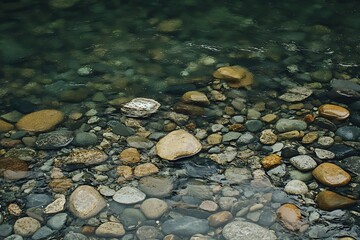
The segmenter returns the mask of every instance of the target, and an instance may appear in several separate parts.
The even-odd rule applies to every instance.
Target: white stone
[[[140,202],[144,200],[146,196],[146,194],[136,188],[132,187],[123,187],[114,194],[113,199],[117,202],[123,204],[134,204]]]
[[[309,190],[306,184],[303,182],[299,180],[290,180],[286,185],[284,189],[285,192],[289,194],[306,194]]]
[[[60,197],[55,200],[47,206],[46,207],[44,211],[47,214],[60,212],[60,211],[64,210],[65,203],[66,203],[65,195],[61,195]]]

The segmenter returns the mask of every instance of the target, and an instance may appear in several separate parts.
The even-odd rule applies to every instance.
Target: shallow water
[[[96,126],[106,129],[108,121],[123,117],[119,110],[119,105],[135,97],[149,97],[162,103],[161,113],[169,112],[184,92],[191,90],[207,92],[218,87],[229,99],[243,97],[250,101],[248,106],[262,101],[269,102],[289,88],[301,85],[317,91],[312,101],[305,102],[305,109],[310,110],[319,105],[331,101],[326,94],[332,87],[326,76],[330,71],[331,79],[350,79],[359,84],[360,24],[360,12],[357,1],[333,1],[317,0],[310,3],[295,1],[208,1],[202,2],[190,0],[180,1],[56,1],[24,1],[1,1],[0,6],[0,84],[0,112],[3,119],[5,114],[25,114],[36,110],[50,108],[60,109],[67,115],[74,112],[86,113],[89,109],[97,109],[96,115],[102,118],[100,122],[86,127],[82,126],[88,119],[76,123],[68,121],[58,127],[73,130],[90,131]],[[159,167],[162,174],[177,174],[177,185],[174,189],[174,196],[165,198],[177,208],[176,201],[185,201],[179,213],[204,218],[203,211],[190,211],[202,196],[184,200],[179,193],[192,181],[188,176],[204,180],[200,184],[194,180],[194,185],[208,186],[229,185],[222,172],[231,165],[256,170],[250,155],[246,160],[237,160],[228,165],[215,167],[213,162],[198,166],[190,163],[195,157],[179,163],[164,163],[158,159],[152,160]],[[219,66],[240,65],[249,69],[255,75],[255,81],[251,89],[233,92],[213,79],[212,74]],[[48,180],[40,169],[46,161],[51,165],[55,158],[66,156],[75,145],[56,151],[37,151],[37,162],[31,162],[33,171],[29,179],[11,182],[1,181],[10,190],[12,185],[16,196],[26,196],[15,191],[30,179],[35,179],[39,185],[33,192],[52,192],[47,188]],[[205,129],[215,123],[221,123],[224,109],[230,101],[213,101],[201,117],[190,117],[190,123]],[[285,231],[278,226],[272,227],[281,239],[332,237],[337,229],[332,227],[331,235]],[[264,193],[277,192],[273,189],[263,189],[253,190],[248,183],[234,188],[251,199],[253,195],[256,201],[261,201]],[[141,123],[152,131],[160,129],[170,121],[158,116]],[[94,171],[90,168],[86,172],[83,184],[98,186],[99,182],[95,175],[101,175],[103,171]],[[106,152],[115,157],[127,144],[123,139]],[[358,182],[353,182],[353,186],[338,190],[352,196],[357,194]],[[1,210],[7,218],[6,205],[16,198],[3,194],[1,199],[4,203]],[[268,149],[259,149],[255,144],[248,147],[260,154],[267,153]],[[280,112],[282,117],[295,117],[298,111]],[[301,207],[307,217],[312,212],[312,204]],[[62,237],[71,230],[70,226],[53,234]],[[71,178],[83,170],[65,169]],[[141,150],[147,161],[154,156],[147,150]],[[114,171],[105,171],[109,179],[115,179]],[[0,148],[4,154],[12,148],[4,145]],[[291,197],[291,202],[302,202],[301,197]],[[217,239],[224,239],[214,230],[211,234]],[[349,221],[351,225],[358,226],[354,216]],[[2,133],[1,138],[9,138],[13,133]],[[209,160],[204,150],[199,158]],[[284,183],[274,182],[275,187],[283,187]],[[7,217],[8,222],[12,224],[16,218]],[[83,225],[72,219],[76,228]],[[247,146],[241,146],[237,149],[244,152]],[[355,230],[346,229],[350,236]],[[313,73],[323,69],[320,76]],[[112,187],[116,186],[115,181],[109,181]],[[275,202],[273,206],[274,210],[280,202]],[[59,7],[58,3],[70,3]],[[115,159],[109,166],[115,167]],[[353,211],[359,211],[358,203]],[[350,106],[353,100],[344,103]],[[15,124],[18,117],[12,117]],[[225,147],[235,144],[225,143]],[[272,110],[267,107],[266,114]],[[240,111],[236,114],[247,115]],[[20,143],[16,148],[24,146]]]

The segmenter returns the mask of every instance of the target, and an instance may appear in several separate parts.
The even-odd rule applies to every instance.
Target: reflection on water
[[[88,236],[133,238],[144,239],[151,232],[157,240],[171,234],[182,235],[176,228],[181,229],[189,219],[181,217],[188,216],[205,219],[221,211],[228,211],[222,215],[213,217],[208,222],[194,221],[184,238],[189,240],[193,232],[208,236],[198,239],[238,239],[226,224],[236,217],[265,227],[274,231],[280,239],[307,239],[349,236],[359,237],[358,216],[358,204],[350,210],[337,210],[335,214],[320,210],[314,200],[319,191],[328,187],[313,178],[310,171],[294,167],[288,160],[297,155],[309,155],[316,159],[315,164],[333,160],[351,174],[351,185],[329,188],[349,197],[358,197],[359,160],[355,157],[358,153],[359,129],[359,56],[360,51],[358,27],[360,19],[356,1],[341,2],[316,0],[311,3],[292,1],[222,1],[139,1],[53,0],[48,2],[23,0],[15,1],[4,0],[0,4],[0,84],[1,175],[2,179],[0,226],[6,237],[13,233],[12,226],[19,234],[15,221],[21,217],[29,216],[50,227],[49,236],[43,228],[38,237],[63,237],[70,232],[80,232]],[[64,217],[43,211],[45,207],[61,195],[69,202],[69,196],[80,185],[95,186],[110,205],[104,211],[84,221],[66,208]],[[176,162],[164,161],[157,156],[154,147],[161,138],[177,128],[185,129],[193,134],[202,144],[201,152],[190,158]],[[149,196],[165,200],[169,208],[157,217],[149,217],[150,213],[140,207],[141,201],[128,205],[111,200],[114,195],[123,185],[138,188]],[[25,115],[43,109],[56,109],[66,115],[59,122],[43,131],[33,131],[19,126],[19,120]],[[153,98],[162,104],[159,113],[147,118],[138,119],[125,116],[120,110],[121,106],[135,97]],[[221,66],[243,65],[255,78],[251,87],[237,89],[232,86],[234,79],[214,79],[213,72]],[[301,212],[301,220],[295,217],[295,223],[284,223],[277,211],[283,203],[294,203]],[[292,178],[303,181],[308,189],[305,193],[291,195],[284,192],[284,187]],[[304,120],[305,128],[297,127],[289,128],[290,136],[275,125],[279,118]],[[124,223],[125,232],[109,233],[96,227],[107,221]],[[262,163],[264,157],[273,153],[281,155],[282,161],[279,167],[267,170]],[[290,93],[304,97],[296,102],[279,96],[299,85],[311,90],[310,97],[300,90]],[[318,107],[327,102],[344,107],[315,119]],[[211,101],[184,99],[183,94],[190,91],[201,91]],[[260,138],[264,129],[272,129],[276,138],[275,142],[265,144]],[[95,148],[106,153],[108,160],[96,162],[100,157],[88,151]],[[336,155],[331,158],[323,157],[314,150],[321,148]],[[52,225],[50,219],[56,216],[65,221],[57,226]],[[8,208],[10,203],[16,203],[20,209],[19,215]],[[349,110],[351,115],[342,119],[338,116]],[[67,163],[73,154],[78,162]],[[330,144],[320,142],[329,138]],[[127,155],[126,165],[121,159]],[[10,171],[21,172],[13,176]]]

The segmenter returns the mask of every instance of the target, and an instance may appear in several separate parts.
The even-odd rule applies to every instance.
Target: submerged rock
[[[60,130],[58,131],[54,131],[47,133],[40,134],[37,139],[35,143],[38,148],[41,149],[55,149],[67,146],[73,139],[73,133],[70,131],[64,130]]]
[[[319,193],[316,198],[316,204],[317,202],[319,208],[323,210],[330,211],[337,209],[341,209],[354,205],[357,201],[354,199],[343,196],[331,191],[326,190]]]
[[[337,105],[331,104],[325,104],[319,107],[319,115],[323,117],[328,119],[343,120],[347,119],[350,115],[350,112],[345,108]]]
[[[135,98],[122,106],[121,110],[126,116],[133,117],[146,117],[156,112],[161,105],[156,101],[152,99],[144,98]]]
[[[311,95],[313,91],[310,89],[303,87],[297,87],[290,89],[284,94],[278,97],[280,99],[287,102],[297,102],[302,101],[307,98]]]
[[[351,176],[345,171],[341,168],[334,164],[330,163],[322,163],[313,170],[312,173],[316,180],[327,186],[335,187],[342,186],[343,186],[349,183],[351,179]]]
[[[223,228],[223,232],[222,233],[225,239],[228,240],[248,240],[253,239],[272,240],[276,240],[277,238],[275,234],[272,231],[254,223],[247,222],[243,221],[234,221],[230,223],[229,223]]]
[[[34,112],[31,113],[24,116],[17,122],[16,126],[18,129],[30,132],[45,132],[49,131],[53,129],[64,120],[64,114],[60,111],[52,109],[45,109],[47,110],[42,110]]]
[[[220,79],[225,80],[230,87],[234,88],[238,88],[243,87],[248,88],[253,84],[254,80],[253,74],[247,69],[243,67],[239,66],[225,66],[227,67],[222,67],[218,69],[213,73],[213,77],[216,78]]]
[[[300,230],[301,227],[303,223],[302,224],[301,217],[301,213],[300,209],[296,206],[292,204],[286,204],[282,205],[277,211],[277,215],[280,220],[281,224],[286,228],[292,231],[296,231]]]

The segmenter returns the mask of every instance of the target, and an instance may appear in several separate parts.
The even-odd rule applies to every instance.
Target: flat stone
[[[66,213],[59,213],[53,216],[47,221],[47,225],[51,228],[55,230],[59,230],[62,229],[65,224],[68,217],[68,214]]]
[[[4,179],[11,180],[15,180],[22,179],[27,177],[29,173],[28,163],[22,160],[16,158],[6,157],[4,158],[0,158],[0,177],[3,177]]]
[[[138,189],[133,187],[129,187],[127,186],[122,188],[115,193],[113,197],[114,201],[115,201],[122,204],[134,204],[140,202],[144,200],[146,196],[147,195]]]
[[[136,148],[128,148],[126,149],[125,149],[120,153],[119,158],[123,164],[127,165],[128,164],[138,163],[140,160],[140,154]]]
[[[183,130],[176,130],[171,132],[161,139],[156,145],[156,151],[159,156],[164,159],[169,160],[176,160],[185,157],[191,156],[197,154],[201,150],[202,146],[200,142],[191,134]]]
[[[252,178],[252,176],[250,170],[246,168],[239,168],[231,167],[227,169],[226,168],[225,173],[226,179],[232,184],[240,184],[251,180]]]
[[[237,132],[229,132],[225,134],[224,134],[222,138],[222,142],[225,142],[234,141],[238,139],[240,137],[241,133]]]
[[[96,235],[100,237],[109,237],[113,238],[120,237],[124,235],[125,235],[125,230],[122,224],[121,223],[113,222],[106,222],[97,227],[97,228],[95,232]]]
[[[205,114],[205,112],[204,108],[199,106],[187,103],[179,102],[181,103],[176,103],[173,107],[174,111],[179,113],[196,116],[201,116]]]
[[[150,140],[144,137],[138,136],[129,136],[126,140],[129,146],[134,148],[141,149],[151,149],[149,148],[153,147],[154,143]]]
[[[275,128],[278,132],[282,132],[281,133],[295,130],[302,131],[306,129],[307,127],[307,126],[306,122],[302,120],[291,119],[287,119],[281,118],[283,119],[279,119],[276,123]]]
[[[212,214],[208,217],[209,225],[216,228],[224,225],[229,222],[229,221],[233,219],[233,215],[228,211],[223,211]]]
[[[262,166],[266,169],[268,169],[272,168],[281,164],[281,159],[282,159],[279,155],[275,154],[271,154],[263,158],[261,162]]]
[[[208,223],[208,221],[204,219],[200,219],[192,217],[186,216],[182,216],[184,217],[179,217],[174,219],[166,220],[162,225],[162,229],[165,234],[173,234],[183,236],[191,236],[198,233],[204,234],[208,232],[209,228]]]
[[[338,136],[339,136],[345,141],[356,141],[359,139],[360,135],[360,128],[356,126],[344,126],[339,128],[338,128],[335,134]]]
[[[102,209],[106,207],[106,202],[104,199],[96,189],[87,185],[83,185],[76,188],[71,194],[69,200],[69,210],[77,217],[82,219],[86,219],[94,216],[98,214]]]
[[[117,175],[125,179],[129,179],[133,177],[133,172],[131,167],[129,166],[118,166],[116,169],[116,171]]]
[[[52,109],[45,109],[47,110],[42,110],[30,113],[24,116],[17,122],[16,126],[18,129],[30,132],[45,132],[49,131],[53,129],[64,120],[64,114],[60,111]]]
[[[64,195],[60,195],[62,196],[56,199],[51,203],[45,207],[44,211],[46,214],[50,214],[59,212],[63,210],[65,206],[66,200]]]
[[[299,102],[304,100],[310,96],[313,92],[312,90],[305,87],[297,87],[287,90],[287,92],[280,96],[279,95],[279,99],[280,99],[287,102]]]
[[[145,164],[141,164],[135,167],[134,171],[134,175],[137,177],[141,177],[149,175],[156,173],[160,172],[159,171],[158,167],[152,163],[143,163]]]
[[[72,144],[73,144],[76,146],[84,147],[96,145],[98,138],[96,134],[91,132],[80,132],[76,134],[74,140]]]
[[[250,87],[253,83],[253,74],[247,69],[243,67],[239,66],[225,66],[227,67],[222,67],[218,69],[213,73],[213,77],[216,78],[220,79],[225,80],[230,87],[235,88],[246,87]]]
[[[317,165],[316,161],[311,157],[306,155],[297,155],[299,156],[295,156],[291,158],[290,159],[290,163],[298,169],[298,170],[303,171],[308,171],[314,169]]]
[[[248,240],[252,239],[271,240],[276,240],[277,238],[274,232],[254,223],[242,221],[234,221],[232,222],[227,224],[223,229],[222,233],[225,239],[228,240]]]
[[[37,220],[33,218],[29,217],[24,217],[17,220],[14,225],[14,230],[15,234],[17,234],[23,237],[29,237],[33,235],[41,226],[40,222]]]
[[[334,153],[330,151],[325,149],[315,148],[314,150],[316,157],[317,157],[322,160],[327,160],[334,159],[335,157],[335,153]]]
[[[53,179],[52,178],[49,184],[49,186],[52,190],[53,192],[60,193],[64,193],[73,186],[73,181],[71,179],[64,177],[61,178],[57,178]]]
[[[146,117],[156,112],[161,105],[156,101],[152,99],[144,98],[134,98],[129,102],[123,105],[121,109],[121,110],[126,116],[133,117]]]
[[[141,178],[139,182],[139,189],[148,195],[148,196],[161,198],[164,197],[170,196],[174,187],[174,183],[172,178],[167,176],[147,176],[142,178]]]
[[[64,160],[65,164],[72,164],[76,165],[78,164],[87,166],[90,165],[99,164],[107,160],[108,158],[107,154],[104,152],[100,150],[96,149],[80,149],[82,150],[78,150],[71,152],[69,156]]]
[[[287,183],[284,188],[284,191],[289,194],[306,194],[309,190],[307,186],[303,181],[294,179],[296,180],[292,180]]]
[[[278,117],[277,116],[276,114],[270,113],[271,114],[267,114],[261,117],[261,120],[267,123],[272,123],[276,121]]]
[[[148,198],[150,199],[146,199],[140,206],[141,211],[142,211],[147,218],[152,219],[157,219],[161,217],[168,209],[169,208],[167,203],[164,201],[160,199],[156,198]]]
[[[0,120],[0,133],[3,132],[7,132],[13,129],[14,129],[14,125],[5,121],[1,119]]]
[[[222,141],[222,135],[215,133],[214,134],[210,134],[207,138],[207,143],[211,145],[213,145],[220,144]]]
[[[350,206],[355,205],[357,201],[354,199],[343,196],[331,191],[326,190],[319,193],[316,198],[316,202],[319,208],[323,210],[330,211],[337,209],[341,209],[346,208]]]
[[[37,230],[32,236],[32,238],[33,240],[46,239],[51,235],[54,233],[54,232],[55,231],[50,228],[46,226],[43,226]]]
[[[345,108],[337,105],[331,104],[323,104],[325,105],[321,105],[318,110],[319,111],[319,115],[323,117],[328,119],[343,120],[347,119],[350,115],[350,111]]]
[[[121,212],[120,217],[121,222],[125,227],[127,229],[131,229],[135,226],[146,221],[146,218],[140,210],[136,208],[130,208],[128,207]]]
[[[137,239],[141,240],[154,239],[160,239],[164,240],[165,239],[163,234],[159,229],[158,227],[152,226],[142,226],[137,229],[136,234]]]
[[[310,132],[306,134],[305,134],[302,139],[302,143],[305,144],[310,144],[314,142],[318,139],[318,133],[316,132]]]
[[[203,201],[202,201],[199,207],[201,209],[209,212],[213,212],[217,211],[219,207],[217,203],[213,201],[209,200],[205,200]]]
[[[300,229],[303,224],[301,220],[301,212],[299,208],[293,204],[291,204],[287,203],[278,208],[276,212],[281,224],[286,228],[292,231],[296,231],[300,230]]]
[[[334,187],[343,186],[349,183],[351,179],[351,176],[345,171],[343,169],[332,163],[323,163],[318,166],[312,171],[314,178],[324,185]]]
[[[37,148],[42,149],[55,149],[67,146],[69,144],[70,144],[74,137],[72,131],[62,130],[58,130],[60,131],[54,131],[46,133],[39,134],[39,135],[36,140],[35,144]]]
[[[197,91],[189,91],[185,93],[184,93],[181,99],[182,99],[183,102],[188,103],[193,103],[201,105],[209,105],[210,103],[209,99],[207,97],[204,93]]]

